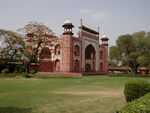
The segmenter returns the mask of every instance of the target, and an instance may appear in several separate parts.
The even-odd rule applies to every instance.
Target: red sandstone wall
[[[46,60],[47,61],[41,60],[39,63],[39,65],[37,70],[40,72],[53,72],[53,62],[49,60],[48,61]]]
[[[38,70],[37,71],[38,67],[37,65],[30,65],[29,67],[29,71],[34,70],[37,72]]]

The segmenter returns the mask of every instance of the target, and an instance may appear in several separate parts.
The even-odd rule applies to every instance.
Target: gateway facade
[[[74,26],[69,20],[67,20],[62,27],[64,28],[64,32],[62,36],[58,38],[60,43],[54,44],[56,45],[52,48],[47,45],[41,49],[39,57],[39,62],[38,66],[31,66],[30,69],[31,71],[33,68],[39,72],[46,72],[56,74],[68,74],[66,73],[79,75],[90,74],[107,74],[108,72],[108,39],[106,35],[102,36],[101,40],[102,44],[99,44],[99,31],[96,31],[83,25],[81,20],[81,24],[79,28],[78,37],[73,36],[73,34],[72,30]]]

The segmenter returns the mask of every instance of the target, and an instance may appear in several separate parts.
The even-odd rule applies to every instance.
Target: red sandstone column
[[[72,36],[70,35],[64,35],[62,40],[63,46],[62,50],[63,48],[62,53],[62,65],[61,70],[64,72],[72,72],[73,68],[73,50],[72,46],[73,48],[72,41]]]
[[[72,32],[72,27],[73,29],[74,25],[73,26],[70,20],[67,20],[63,23],[65,24],[61,27],[64,27],[64,31],[62,39],[62,46],[63,44],[62,51],[62,62],[61,71],[66,72],[72,72],[73,70],[73,41],[72,37],[73,33]]]
[[[106,35],[103,35],[101,41],[102,39],[102,44],[105,48],[105,56],[104,59],[105,57],[104,62],[104,67],[105,73],[108,73],[108,40],[109,40]]]

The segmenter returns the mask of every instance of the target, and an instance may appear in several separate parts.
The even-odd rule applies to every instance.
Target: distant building
[[[99,32],[87,27],[81,23],[80,27],[79,28],[78,37],[73,36],[73,34],[72,30],[74,26],[71,22],[70,20],[66,20],[63,25],[64,31],[63,35],[60,37],[58,37],[60,43],[54,44],[56,45],[52,48],[47,45],[45,47],[41,48],[40,54],[38,59],[39,63],[38,66],[30,66],[30,70],[34,69],[39,72],[48,72],[54,74],[73,74],[77,75],[92,74],[107,74],[108,72],[108,40],[109,40],[106,35],[103,35],[101,39],[102,43],[103,44],[99,44]]]

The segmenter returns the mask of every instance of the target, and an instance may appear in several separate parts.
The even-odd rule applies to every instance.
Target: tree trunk
[[[29,73],[29,68],[31,61],[30,61],[26,63],[25,68],[25,72],[28,73]]]
[[[132,73],[135,74],[137,74],[137,68],[134,67],[134,69],[132,66],[131,70],[132,68]]]

